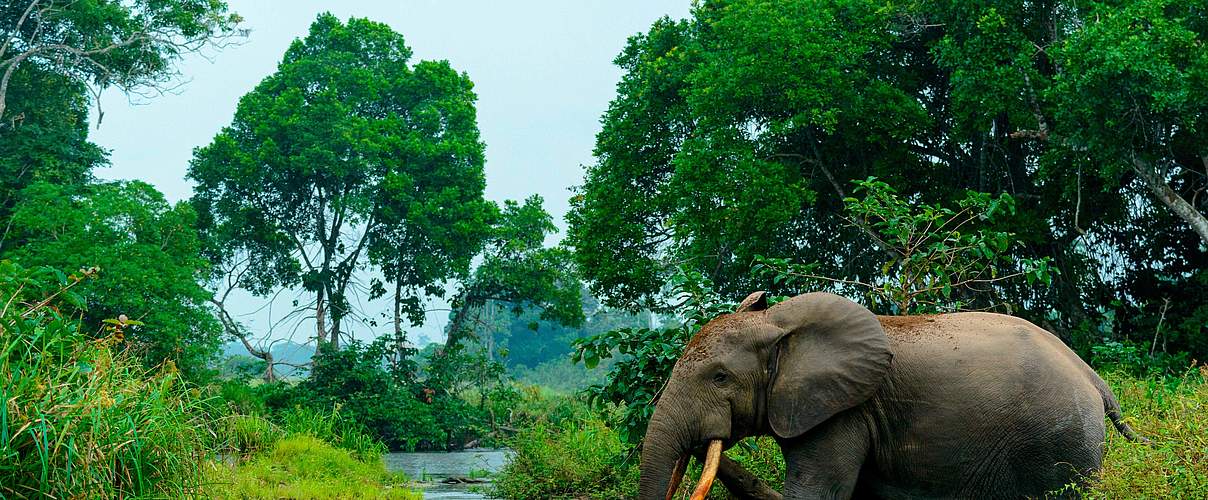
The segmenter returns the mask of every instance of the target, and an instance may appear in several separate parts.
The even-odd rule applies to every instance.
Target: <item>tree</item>
[[[406,315],[413,327],[423,323],[424,312],[420,304],[420,294],[444,297],[446,280],[466,277],[471,259],[478,253],[487,237],[497,209],[482,197],[485,186],[483,145],[479,137],[471,81],[463,74],[458,74],[443,62],[419,62],[405,91],[408,100],[406,112],[399,115],[408,134],[388,138],[388,154],[402,163],[403,168],[388,173],[382,183],[376,218],[381,221],[381,230],[372,234],[368,249],[369,260],[380,268],[387,282],[393,284],[393,332],[397,337],[403,334],[402,318]]]
[[[891,253],[867,224],[849,224],[844,211],[850,181],[876,176],[913,203],[954,207],[966,191],[1012,196],[1016,213],[999,221],[999,228],[1022,241],[1009,254],[1024,261],[1051,257],[1056,272],[1050,287],[1037,287],[1021,281],[1003,281],[987,287],[1016,313],[1043,324],[1083,348],[1102,339],[1103,310],[1123,309],[1109,335],[1153,334],[1166,298],[1179,309],[1177,317],[1208,317],[1195,294],[1205,293],[1208,253],[1192,228],[1205,207],[1203,161],[1204,7],[1195,1],[1137,0],[1118,2],[962,2],[905,4],[875,0],[799,0],[771,3],[748,0],[718,0],[699,3],[686,21],[659,20],[648,32],[631,38],[616,62],[625,72],[596,141],[596,158],[572,200],[567,241],[593,292],[612,306],[668,307],[667,278],[683,269],[700,272],[726,297],[742,297],[755,288],[790,294],[790,286],[750,272],[760,256],[818,265],[815,274],[871,283]],[[1169,333],[1195,352],[1205,352],[1203,322]],[[974,296],[974,307],[988,307],[992,301]],[[1186,235],[1154,232],[1178,228]]]
[[[453,303],[453,315],[447,330],[446,345],[451,348],[467,336],[473,336],[481,313],[490,306],[508,308],[518,317],[528,307],[540,309],[539,318],[569,326],[578,326],[583,320],[581,301],[581,284],[574,269],[569,251],[564,248],[543,246],[546,236],[556,230],[551,217],[542,206],[543,200],[535,194],[522,204],[507,200],[482,254],[482,260],[470,277],[462,282]]]
[[[87,139],[88,100],[83,85],[68,78],[45,70],[28,63],[12,74],[8,87],[10,120],[0,128],[0,252],[10,249],[11,216],[22,189],[36,181],[68,185],[81,184],[89,180],[91,170],[107,163],[105,152]]]
[[[1178,0],[1140,0],[1119,5],[1094,3],[1084,26],[1054,48],[1054,57],[1064,70],[1056,76],[1051,95],[1055,110],[1055,134],[1062,147],[1103,166],[1097,171],[1111,187],[1126,185],[1131,177],[1198,235],[1204,245],[1208,247],[1208,196],[1200,196],[1208,187],[1208,45],[1208,8],[1201,2]]]
[[[98,333],[105,321],[125,316],[144,325],[127,328],[125,343],[151,365],[172,359],[185,373],[195,375],[206,370],[218,346],[221,330],[206,303],[209,294],[200,284],[206,272],[206,262],[200,257],[200,245],[195,227],[196,215],[189,203],[169,204],[157,190],[139,181],[68,186],[36,183],[23,190],[12,224],[14,249],[2,255],[15,261],[68,270],[99,267],[99,278],[81,284],[76,293],[85,299],[84,327]]]
[[[22,118],[7,116],[8,89],[18,71],[27,65],[67,78],[74,84],[93,85],[99,90],[113,85],[127,92],[163,88],[175,77],[171,66],[182,54],[197,51],[212,45],[221,46],[233,35],[241,17],[227,12],[226,3],[220,0],[135,0],[131,1],[105,0],[88,1],[22,0],[5,3],[0,9],[0,120],[0,130]],[[45,110],[26,110],[25,113],[39,113]]]
[[[235,284],[262,295],[277,287],[300,286],[315,297],[311,304],[319,347],[329,342],[338,349],[344,319],[354,313],[348,296],[356,291],[357,273],[372,265],[380,266],[389,282],[395,283],[396,329],[405,305],[404,289],[416,287],[431,291],[444,278],[462,273],[480,244],[491,208],[481,197],[484,188],[482,142],[478,139],[470,80],[443,62],[422,62],[410,67],[411,52],[400,35],[383,24],[353,17],[346,25],[328,13],[315,20],[307,37],[292,43],[275,73],[242,98],[232,124],[217,135],[210,145],[196,150],[188,175],[198,183],[194,200],[216,264],[227,272],[244,265]],[[372,296],[385,294],[379,283]]]

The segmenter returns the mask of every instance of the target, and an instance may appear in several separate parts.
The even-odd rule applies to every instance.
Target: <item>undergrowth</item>
[[[77,318],[85,303],[72,289],[98,272],[92,268],[68,276],[50,269],[27,270],[7,261],[0,261],[0,498],[420,498],[405,487],[404,476],[387,473],[381,460],[386,447],[337,408],[325,412],[299,408],[283,411],[274,422],[262,416],[239,413],[205,388],[189,385],[170,360],[153,367],[144,367],[136,350],[125,343],[125,332],[140,323],[122,317],[108,321],[100,332],[84,333]]]
[[[1152,442],[1148,443],[1130,442],[1114,431],[1109,431],[1103,469],[1083,491],[1084,497],[1106,499],[1129,498],[1208,498],[1208,383],[1208,367],[1200,365],[1180,376],[1154,376],[1138,378],[1118,373],[1103,373],[1119,400],[1126,420],[1137,432]]]
[[[0,480],[0,496],[22,498],[45,497],[174,497],[188,494],[197,485],[213,434],[197,392],[186,387],[172,363],[145,369],[129,351],[121,348],[125,323],[116,323],[95,336],[84,335],[70,313],[77,310],[82,301],[72,293],[72,287],[96,273],[87,269],[69,276],[49,270],[25,270],[7,261],[0,264],[0,374]]]

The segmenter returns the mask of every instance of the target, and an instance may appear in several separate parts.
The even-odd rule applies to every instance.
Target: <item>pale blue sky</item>
[[[95,172],[100,179],[140,179],[152,183],[174,201],[191,197],[192,187],[184,178],[192,148],[207,144],[222,127],[229,124],[239,98],[273,71],[291,41],[304,35],[317,14],[328,10],[343,19],[353,16],[382,21],[404,36],[418,59],[445,59],[472,78],[478,97],[478,119],[486,149],[487,197],[494,200],[522,199],[534,193],[542,195],[561,228],[571,187],[582,182],[583,166],[592,162],[591,154],[601,115],[614,95],[621,72],[611,62],[631,35],[645,31],[659,16],[687,17],[690,0],[603,1],[344,1],[228,0],[232,10],[242,15],[253,32],[243,44],[205,57],[189,56],[179,65],[186,82],[174,93],[131,104],[125,95],[109,90],[99,99],[104,121],[92,133],[93,141],[111,151],[112,166]],[[244,323],[260,332],[269,321],[266,311],[250,314],[265,302],[246,297]],[[443,325],[443,314],[434,314],[421,332],[436,340]]]

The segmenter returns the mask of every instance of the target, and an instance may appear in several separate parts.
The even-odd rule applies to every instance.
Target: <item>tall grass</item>
[[[0,355],[0,476],[0,497],[177,497],[194,493],[201,480],[202,463],[208,458],[205,452],[214,435],[199,394],[186,388],[172,363],[147,370],[121,347],[121,329],[115,328],[99,341],[82,334],[78,323],[61,312],[71,310],[71,287],[88,277],[88,273],[66,276],[27,271],[7,262],[0,262]]]
[[[1126,419],[1137,432],[1152,442],[1148,443],[1131,442],[1114,432],[1109,432],[1103,469],[1083,491],[1084,497],[1108,499],[1125,498],[1208,498],[1208,382],[1208,367],[1202,365],[1190,369],[1181,376],[1154,376],[1138,378],[1120,373],[1103,374],[1120,401]]]

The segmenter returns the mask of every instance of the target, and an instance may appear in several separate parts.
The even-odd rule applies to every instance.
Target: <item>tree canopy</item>
[[[326,13],[314,22],[307,37],[292,43],[277,70],[241,99],[234,120],[207,146],[197,149],[188,175],[198,183],[194,200],[215,261],[230,266],[234,255],[244,255],[243,287],[262,292],[280,286],[299,286],[313,293],[318,342],[339,345],[342,320],[351,314],[349,298],[358,271],[373,263],[385,271],[385,280],[395,284],[396,326],[404,312],[416,317],[418,303],[401,294],[416,288],[436,294],[443,279],[466,273],[470,258],[481,246],[493,207],[483,199],[483,147],[477,130],[471,81],[444,61],[410,64],[411,54],[402,37],[383,24],[355,18],[345,23]]]
[[[127,330],[127,344],[152,365],[171,359],[187,374],[205,370],[216,352],[222,331],[207,304],[209,292],[200,285],[208,266],[201,257],[194,210],[188,203],[169,204],[159,192],[146,183],[134,181],[66,186],[38,182],[22,191],[19,206],[12,218],[13,250],[2,253],[0,257],[72,271],[83,268],[99,267],[98,278],[82,283],[76,293],[84,298],[83,325],[97,333],[105,321],[124,316],[143,324]]]
[[[856,180],[876,176],[907,198],[953,206],[969,190],[1017,199],[1015,214],[994,223],[1023,242],[1010,252],[1023,260],[1052,256],[1055,276],[1050,287],[1004,282],[991,287],[971,308],[1004,305],[1061,333],[1084,349],[1105,334],[1152,336],[1161,316],[1197,319],[1166,327],[1160,335],[1196,352],[1208,352],[1204,331],[1208,235],[1199,230],[1208,211],[1205,127],[1207,17],[1203,3],[1175,0],[899,3],[874,0],[702,1],[685,20],[664,19],[630,40],[615,62],[625,71],[596,140],[596,158],[572,200],[568,241],[593,291],[613,305],[655,306],[668,276],[685,269],[703,272],[722,294],[740,297],[754,289],[789,290],[751,271],[758,255],[820,265],[818,274],[869,282],[880,274],[885,252],[865,226],[848,223],[842,210]]]
[[[163,90],[177,76],[172,64],[182,55],[213,45],[221,45],[233,35],[241,19],[238,15],[228,13],[226,3],[220,0],[136,0],[132,1],[106,0],[63,2],[52,0],[20,0],[4,3],[0,8],[0,118],[7,119],[8,90],[14,76],[22,67],[33,66],[70,80],[75,84],[92,85],[100,89],[114,85],[128,92]]]

